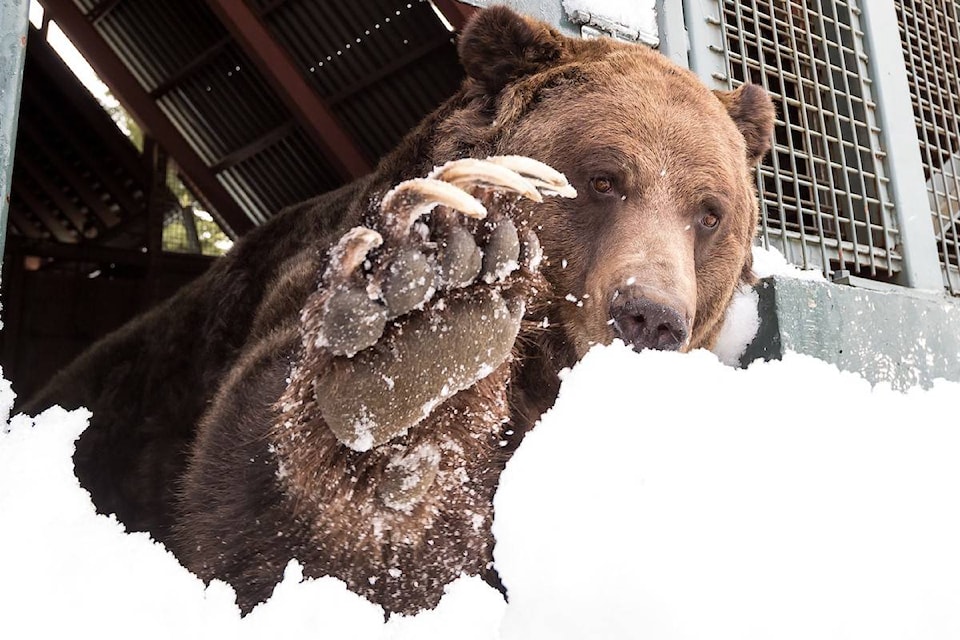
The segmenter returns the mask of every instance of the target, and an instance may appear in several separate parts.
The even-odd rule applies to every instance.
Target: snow
[[[743,371],[723,367],[707,352],[636,354],[619,344],[594,348],[564,381],[559,401],[517,451],[503,475],[495,504],[495,561],[512,598],[500,633],[505,638],[960,638],[960,472],[955,462],[960,446],[954,415],[960,385],[941,383],[931,392],[898,393],[805,356],[790,354],[781,362],[758,363]],[[798,390],[816,402],[802,407]]]
[[[658,31],[656,20],[655,4],[654,0],[563,0],[563,6],[568,15],[572,15],[577,12],[601,18],[624,26],[634,31],[655,35]]]
[[[337,579],[303,580],[301,567],[292,561],[273,598],[241,620],[230,586],[216,581],[207,587],[146,534],[126,534],[114,518],[99,515],[72,472],[73,442],[86,426],[89,413],[53,408],[37,417],[14,416],[0,434],[0,638],[41,638],[58,636],[259,638],[292,635],[329,638],[526,640],[578,638],[959,638],[960,626],[960,436],[955,417],[960,384],[940,381],[931,389],[897,392],[803,355],[789,354],[780,362],[757,362],[744,369],[727,368],[711,352],[637,354],[618,343],[592,349],[564,378],[559,399],[510,460],[496,497],[496,564],[511,596],[509,604],[478,578],[462,578],[450,585],[437,610],[384,622],[382,610],[350,592]],[[14,395],[6,382],[0,385],[0,419],[8,414]],[[743,321],[740,312],[731,312],[727,325]],[[743,337],[751,330],[740,325],[729,330]]]
[[[712,350],[725,364],[736,366],[746,349],[755,337],[760,325],[758,309],[759,296],[751,287],[740,287],[735,294],[727,311],[724,325]],[[753,246],[753,270],[758,279],[774,275],[783,277],[826,282],[821,271],[805,270],[788,263],[784,256],[773,247],[767,248]]]

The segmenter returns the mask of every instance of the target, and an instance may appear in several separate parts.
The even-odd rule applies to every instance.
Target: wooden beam
[[[39,99],[44,103],[55,103],[63,99],[68,100],[72,108],[77,110],[84,119],[82,126],[93,130],[99,140],[103,142],[132,176],[145,183],[148,179],[147,167],[133,143],[119,129],[110,116],[75,76],[45,40],[38,38],[31,38],[28,43],[27,54],[27,65],[30,70],[36,65],[48,79],[50,84],[43,83]],[[35,76],[24,90],[33,91],[40,83],[40,79]]]
[[[347,181],[366,175],[371,170],[372,164],[364,155],[355,141],[343,128],[329,107],[308,82],[288,53],[275,39],[264,24],[245,2],[233,0],[207,0],[208,4],[278,94],[287,107],[325,153],[327,157],[343,178]]]
[[[147,268],[149,260],[147,253],[136,249],[124,249],[97,245],[88,243],[82,244],[65,244],[48,241],[27,241],[20,239],[11,239],[9,252],[14,255],[33,255],[67,261],[121,264]],[[218,258],[197,254],[163,253],[158,258],[160,267],[165,271],[175,270],[180,271],[199,271],[207,268]]]
[[[462,31],[463,27],[467,21],[479,8],[465,4],[456,0],[429,0],[443,15],[454,28],[458,32]]]
[[[227,47],[232,41],[231,36],[225,35],[157,85],[149,94],[153,100],[158,100],[175,88],[186,79],[192,76],[209,63]]]
[[[18,170],[22,168],[33,182],[43,190],[45,194],[61,212],[71,222],[78,232],[83,233],[88,219],[76,206],[74,202],[49,178],[29,156],[17,154],[16,161]],[[95,216],[90,216],[89,220],[91,224],[96,220]]]
[[[44,118],[43,134],[59,134],[57,142],[66,143],[64,146],[72,151],[78,159],[93,175],[95,180],[100,182],[105,190],[120,207],[125,217],[142,215],[146,208],[145,195],[146,186],[142,181],[138,183],[137,178],[142,178],[142,174],[127,177],[144,192],[140,200],[136,199],[130,188],[107,166],[103,160],[90,150],[87,144],[77,137],[74,126],[78,123],[68,123],[58,116],[53,105],[38,99],[28,91],[24,96],[29,98],[23,104],[29,104],[32,111]],[[117,130],[114,135],[123,135]],[[57,144],[59,150],[64,148]]]
[[[18,208],[17,201],[12,199],[9,208],[10,219],[13,223],[13,226],[24,236],[29,239],[34,239],[39,240],[43,239],[43,235],[39,229],[32,222],[23,211]],[[9,242],[6,248],[9,251]]]
[[[105,227],[109,228],[119,223],[121,219],[118,215],[107,207],[101,197],[75,169],[66,162],[58,150],[51,148],[47,143],[44,133],[35,126],[30,117],[20,121],[19,131],[31,142],[26,148],[20,151],[24,154],[30,154],[41,162],[45,159],[67,182],[91,211],[99,218]]]
[[[43,0],[46,11],[84,55],[101,78],[147,133],[156,139],[174,159],[187,178],[190,186],[204,198],[217,215],[226,231],[236,236],[253,227],[253,223],[243,212],[237,203],[197,153],[155,103],[138,81],[76,6],[73,0]]]
[[[77,244],[80,233],[72,232],[64,223],[59,220],[54,212],[50,211],[44,203],[24,185],[18,182],[14,187],[14,191],[18,197],[42,223],[60,243]]]

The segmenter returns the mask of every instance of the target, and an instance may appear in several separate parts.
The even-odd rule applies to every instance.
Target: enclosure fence
[[[768,89],[778,108],[774,147],[756,173],[761,201],[761,241],[779,250],[794,264],[822,270],[828,277],[879,286],[888,283],[960,294],[960,85],[960,2],[951,0],[774,0],[684,0],[684,27],[689,31],[691,68],[714,88],[731,89],[750,81]]]

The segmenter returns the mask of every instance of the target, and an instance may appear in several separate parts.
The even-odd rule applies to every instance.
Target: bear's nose
[[[681,313],[672,307],[639,295],[619,295],[611,305],[611,316],[615,335],[638,351],[643,349],[678,350],[686,343],[688,335],[687,323]]]

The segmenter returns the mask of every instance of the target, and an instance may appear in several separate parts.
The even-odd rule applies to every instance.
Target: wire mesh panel
[[[895,3],[922,158],[930,207],[946,285],[953,294],[960,295],[960,159],[960,8],[955,0],[897,0]]]
[[[889,192],[870,84],[864,40],[859,23],[859,11],[854,0],[721,0],[719,19],[722,30],[728,82],[731,88],[748,81],[763,85],[777,102],[778,118],[774,148],[758,171],[758,185],[762,199],[762,238],[765,244],[780,249],[791,261],[807,267],[820,267],[827,275],[845,271],[870,278],[893,281],[900,270],[899,235]]]

